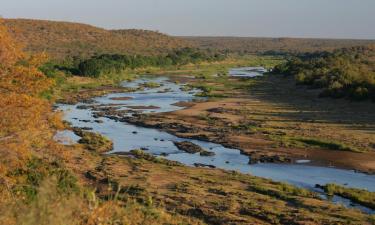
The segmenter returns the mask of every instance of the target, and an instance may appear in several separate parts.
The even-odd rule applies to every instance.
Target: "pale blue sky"
[[[0,15],[7,18],[31,18],[82,22],[106,28],[139,28],[159,31],[174,35],[228,36],[296,37],[356,38],[369,39],[375,39],[375,0],[99,0],[0,0]]]

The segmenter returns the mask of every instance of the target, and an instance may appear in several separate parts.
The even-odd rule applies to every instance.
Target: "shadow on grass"
[[[339,124],[367,132],[375,132],[375,107],[375,103],[369,101],[361,102],[355,102],[345,99],[321,98],[318,97],[320,90],[308,88],[304,86],[296,86],[296,85],[292,77],[287,77],[280,75],[267,75],[254,84],[250,90],[250,94],[261,101],[265,101],[276,105],[280,112],[270,114],[269,116],[277,114],[278,116],[290,121],[303,122],[308,122],[334,124]]]

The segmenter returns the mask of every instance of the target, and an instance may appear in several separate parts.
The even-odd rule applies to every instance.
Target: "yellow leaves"
[[[42,65],[46,62],[47,62],[49,58],[47,54],[45,53],[39,53],[41,54],[36,54],[31,56],[30,58],[29,56],[28,62],[30,66],[38,67]]]
[[[0,67],[8,67],[14,65],[23,55],[22,51],[21,51],[19,46],[15,43],[9,35],[7,29],[3,24],[3,20],[0,20]]]
[[[50,88],[53,84],[52,80],[48,79],[38,68],[46,59],[46,55],[39,55],[28,57],[21,51],[19,46],[13,42],[2,23],[0,21],[0,164],[3,165],[1,169],[0,177],[5,174],[7,168],[13,169],[21,166],[34,152],[47,147],[52,137],[52,133],[50,121],[54,121],[58,124],[54,114],[51,110],[51,106],[49,102],[35,97],[40,93]]]
[[[19,224],[14,219],[14,211],[9,215],[4,215],[4,206],[9,205],[8,202],[14,202],[22,199],[25,195],[17,195],[17,192],[13,193],[14,187],[20,186],[26,182],[26,175],[11,173],[25,167],[32,157],[39,157],[45,159],[63,159],[68,153],[65,147],[53,141],[54,130],[63,127],[59,114],[52,112],[51,102],[37,97],[40,93],[50,88],[53,84],[52,80],[48,79],[38,68],[46,61],[46,55],[42,54],[28,57],[20,51],[20,48],[12,41],[3,25],[0,23],[0,213],[0,224]],[[56,201],[52,211],[60,214],[61,210],[56,210],[61,201]],[[50,215],[49,219],[56,221],[58,216],[54,215]],[[7,192],[12,198],[5,199]],[[44,210],[48,204],[40,205]],[[39,213],[39,209],[33,211]]]
[[[48,116],[48,112],[50,109],[50,105],[46,101],[21,94],[11,93],[9,94],[0,94],[0,128],[1,126],[0,135],[0,157],[1,164],[5,164],[12,167],[18,167],[31,156],[31,150],[32,146],[37,146],[38,143],[42,143],[44,138],[48,135],[47,131],[49,126],[45,118]]]
[[[43,54],[27,57],[23,54],[18,45],[14,43],[7,31],[5,26],[0,22],[0,92],[6,93],[13,92],[21,94],[26,94],[35,96],[51,87],[53,85],[53,81],[47,78],[38,68],[47,60],[47,56]]]
[[[43,100],[35,98],[21,94],[11,93],[9,94],[1,94],[0,97],[0,127],[2,128],[0,132],[0,137],[9,135],[15,132],[27,130],[28,129],[39,128],[42,124],[38,124],[43,117],[44,113],[49,110],[50,105]]]
[[[40,93],[50,88],[54,84],[53,80],[46,78],[44,74],[36,67],[32,66],[17,65],[5,71],[0,71],[0,92],[15,92],[21,94],[26,94],[35,96]]]

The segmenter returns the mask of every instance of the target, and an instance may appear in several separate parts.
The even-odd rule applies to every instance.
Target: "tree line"
[[[203,51],[195,48],[183,48],[170,51],[168,54],[151,56],[137,55],[113,54],[106,54],[96,55],[87,59],[80,59],[75,58],[69,65],[55,64],[46,65],[44,72],[48,74],[48,70],[52,70],[57,69],[76,75],[99,78],[101,75],[115,73],[121,73],[123,70],[150,67],[158,67],[179,66],[189,64],[194,64],[202,62],[207,62],[220,61],[225,59],[227,55],[207,50]]]
[[[338,98],[347,97],[356,100],[360,100],[371,99],[375,101],[375,46],[368,46],[366,47],[356,47],[339,49],[333,52],[323,52],[300,54],[290,58],[284,63],[275,67],[273,73],[289,75],[294,76],[297,84],[309,85],[314,88],[322,88],[321,97],[328,96]]]

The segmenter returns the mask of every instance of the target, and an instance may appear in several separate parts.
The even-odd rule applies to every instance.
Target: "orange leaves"
[[[50,88],[54,84],[52,80],[45,77],[45,76],[38,68],[34,66],[22,65],[17,65],[7,70],[0,71],[0,92],[6,93],[13,92],[35,96],[40,93]]]
[[[9,35],[6,28],[3,24],[3,20],[0,20],[0,67],[8,67],[13,65],[21,58],[23,54],[17,44],[15,44],[11,37]]]
[[[0,153],[1,163],[17,167],[22,165],[22,162],[31,156],[30,148],[43,142],[44,136],[49,136],[44,132],[48,130],[48,124],[44,117],[50,108],[48,103],[42,100],[25,95],[13,93],[8,94],[0,94],[0,128],[1,126],[0,135]]]
[[[27,95],[12,93],[8,94],[1,94],[0,103],[0,127],[2,128],[0,131],[0,138],[12,134],[12,133],[32,129],[45,128],[37,122],[43,119],[45,112],[50,110],[50,105],[43,100],[31,97]]]
[[[0,176],[5,173],[4,165],[12,169],[21,165],[37,150],[47,146],[52,137],[52,133],[50,121],[56,121],[49,102],[36,97],[40,93],[50,88],[53,82],[44,75],[38,68],[46,59],[46,55],[27,57],[13,41],[8,34],[6,28],[2,25],[0,20],[0,163],[2,166]]]
[[[7,31],[5,26],[0,22],[0,92],[6,93],[13,92],[21,94],[36,95],[50,88],[53,83],[50,79],[46,78],[44,74],[38,69],[47,59],[46,55],[43,54],[35,56],[27,57],[22,52],[17,44],[12,40]]]

